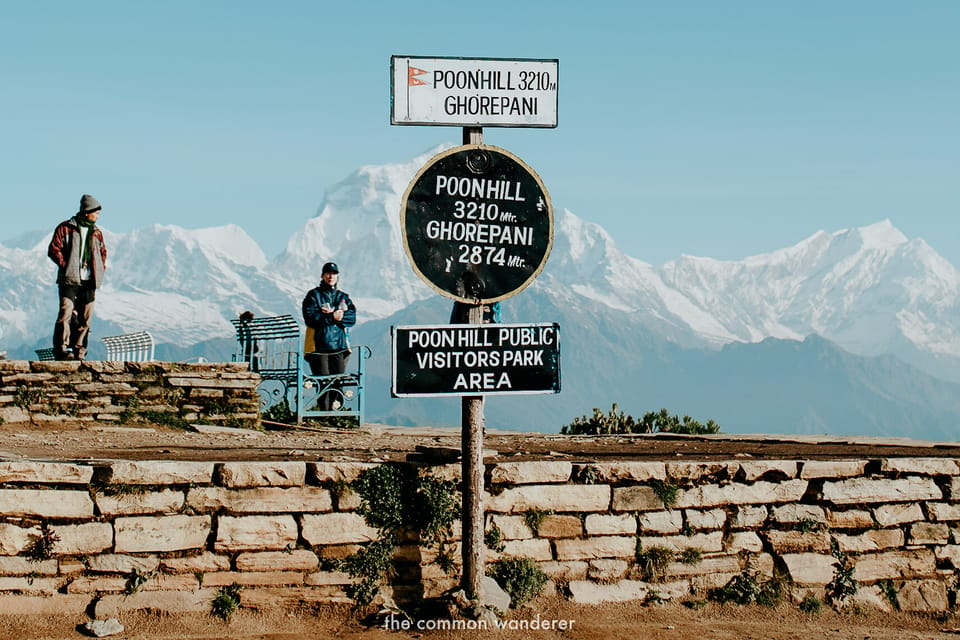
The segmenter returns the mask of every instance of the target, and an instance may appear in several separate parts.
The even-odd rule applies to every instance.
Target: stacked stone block
[[[504,554],[532,556],[574,601],[585,603],[647,599],[651,597],[700,597],[746,570],[785,579],[797,600],[810,593],[824,599],[827,586],[835,577],[838,560],[833,550],[846,554],[860,587],[854,599],[883,608],[890,608],[889,590],[897,594],[897,606],[908,611],[943,611],[953,606],[960,559],[960,474],[956,460],[939,458],[893,458],[880,460],[667,462],[524,462],[495,464],[489,476],[491,494],[486,503],[490,524],[498,527],[507,542]],[[679,556],[686,550],[697,550],[700,561],[668,563],[662,576],[652,581],[638,561],[644,550],[656,547],[672,550]],[[523,512],[549,512],[536,533],[520,525]],[[665,505],[656,484],[675,487],[674,503]],[[549,541],[549,548],[535,543]]]
[[[0,462],[0,613],[82,611],[92,603],[100,616],[137,608],[207,612],[220,586],[241,585],[245,606],[273,606],[280,602],[346,602],[347,575],[321,568],[321,551],[372,540],[377,534],[344,504],[335,512],[335,495],[322,486],[342,472],[337,464],[293,462],[118,462],[97,466],[40,462]],[[31,548],[48,531],[57,539],[48,558],[31,557]],[[357,474],[362,464],[347,472]]]
[[[836,571],[835,550],[847,555],[860,586],[855,601],[889,609],[891,589],[904,611],[944,611],[954,607],[960,555],[960,466],[946,458],[892,458],[830,461],[612,462],[531,461],[494,463],[487,466],[486,527],[500,530],[502,549],[488,552],[488,562],[510,556],[534,558],[551,578],[553,587],[576,602],[643,601],[650,597],[699,598],[746,570],[787,579],[795,600],[812,593],[822,598]],[[296,603],[346,602],[351,577],[331,568],[329,561],[343,559],[379,536],[356,511],[360,498],[345,485],[375,463],[118,461],[91,465],[32,461],[0,462],[0,612],[44,613],[85,610],[91,603],[101,616],[139,607],[175,611],[207,611],[219,588],[240,584],[244,607],[273,607]],[[457,583],[435,563],[439,551],[408,535],[395,550],[396,575],[391,585],[398,600],[434,596]],[[639,556],[656,547],[676,553],[656,578],[648,574]],[[419,466],[419,472],[458,481],[459,465]],[[57,540],[46,557],[36,557],[36,540],[52,535]],[[458,530],[444,545],[459,563]],[[664,486],[674,487],[670,504],[664,504]],[[680,561],[685,552],[696,561]]]
[[[251,427],[257,426],[259,419],[259,398],[255,390],[260,381],[259,375],[249,371],[246,363],[187,364],[163,362],[130,362],[74,361],[52,362],[0,360],[0,422],[40,421],[76,421],[104,423],[158,422],[167,417],[180,421]]]

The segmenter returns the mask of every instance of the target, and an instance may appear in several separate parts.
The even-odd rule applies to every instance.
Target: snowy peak
[[[219,288],[235,287],[242,278],[238,272],[256,271],[266,266],[267,261],[261,249],[247,233],[235,225],[196,230],[188,230],[177,226],[153,225],[122,236],[107,235],[105,239],[109,250],[107,282],[115,287],[126,286],[156,290],[186,291],[195,294],[211,295]]]
[[[407,186],[421,166],[448,146],[439,146],[407,162],[377,166],[364,166],[329,189],[317,215],[307,221],[303,227],[291,237],[285,250],[269,271],[305,292],[319,281],[322,264],[328,261],[336,261],[341,270],[341,286],[361,303],[368,318],[383,317],[432,294],[428,287],[411,274],[403,248],[399,214],[402,198]]]
[[[224,226],[197,230],[190,232],[184,229],[179,229],[183,243],[197,247],[200,250],[238,265],[247,266],[260,269],[266,266],[268,261],[260,246],[240,227],[234,224]]]
[[[871,225],[835,233],[835,237],[850,235],[859,239],[863,250],[876,250],[893,249],[908,242],[908,238],[887,219]]]
[[[868,355],[899,352],[907,344],[922,350],[944,352],[944,344],[951,344],[950,355],[960,356],[960,343],[954,338],[960,274],[922,240],[910,240],[887,219],[876,224],[829,234],[821,231],[791,247],[737,261],[721,261],[686,256],[664,265],[660,272],[667,283],[693,301],[704,312],[716,317],[737,341],[756,342],[768,337],[797,339],[814,334],[830,339],[853,353]]]
[[[46,247],[52,234],[49,230],[31,230],[23,233],[5,242],[0,245],[9,248],[28,250],[32,250],[42,245]]]
[[[362,204],[368,204],[379,199],[382,194],[398,194],[402,197],[408,185],[420,168],[436,155],[450,148],[449,144],[442,144],[432,148],[406,162],[383,165],[364,165],[355,172],[353,183],[363,185]]]
[[[616,247],[612,237],[600,226],[580,219],[566,208],[555,215],[555,228],[554,243],[549,261],[549,268],[554,271],[564,271],[564,276],[575,281],[589,281],[602,274],[603,269],[624,256]]]
[[[316,215],[308,221],[302,230],[291,237],[286,249],[277,262],[281,265],[299,260],[305,250],[312,256],[321,256],[331,260],[334,253],[344,253],[344,243],[350,243],[359,238],[367,238],[371,232],[388,230],[399,238],[399,213],[401,200],[407,186],[422,165],[435,155],[449,146],[440,145],[406,162],[383,165],[365,165],[330,188]]]

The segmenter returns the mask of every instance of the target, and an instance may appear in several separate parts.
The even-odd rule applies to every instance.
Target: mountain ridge
[[[684,255],[657,267],[625,253],[602,227],[561,208],[556,212],[554,250],[542,274],[527,290],[503,303],[508,317],[512,308],[526,311],[520,322],[562,321],[564,334],[584,332],[611,354],[617,347],[602,336],[613,333],[638,351],[627,358],[655,359],[668,353],[719,353],[742,345],[763,353],[766,339],[804,343],[809,336],[819,336],[856,357],[892,356],[905,363],[904,376],[917,370],[934,380],[960,382],[960,273],[920,238],[909,239],[888,219],[860,228],[815,232],[794,245],[734,261]],[[405,188],[420,166],[447,145],[442,145],[399,164],[364,166],[329,188],[315,214],[293,232],[283,252],[269,260],[248,232],[235,225],[193,230],[155,224],[120,235],[104,230],[110,253],[107,282],[98,296],[94,335],[148,329],[172,353],[188,353],[195,344],[218,350],[233,337],[229,320],[247,308],[257,315],[298,314],[302,295],[317,282],[320,264],[333,259],[341,266],[343,286],[359,304],[361,323],[354,332],[363,336],[365,325],[380,326],[387,319],[407,318],[406,309],[438,308],[430,322],[446,322],[450,305],[415,276],[405,257],[399,222],[399,206]],[[35,346],[45,346],[55,312],[54,267],[45,256],[49,234],[23,233],[8,246],[0,244],[0,328],[6,350],[28,357]],[[595,376],[605,365],[584,351],[575,353],[572,362],[589,361]]]

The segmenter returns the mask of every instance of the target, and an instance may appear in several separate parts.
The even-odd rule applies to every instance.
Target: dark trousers
[[[53,335],[53,345],[54,356],[58,359],[62,359],[72,352],[75,357],[80,358],[85,357],[88,345],[90,322],[92,316],[96,291],[93,286],[81,285],[59,285],[59,309]]]
[[[306,354],[305,358],[310,366],[311,373],[316,376],[324,376],[344,373],[350,353],[346,350],[333,352],[318,352]],[[332,405],[339,395],[337,392],[328,392],[319,397],[317,405],[319,410],[328,411],[332,409]]]

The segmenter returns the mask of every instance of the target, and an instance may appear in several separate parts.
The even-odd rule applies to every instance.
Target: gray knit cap
[[[88,214],[99,210],[102,208],[100,202],[90,195],[85,194],[81,197],[80,204],[80,208],[77,214]]]

